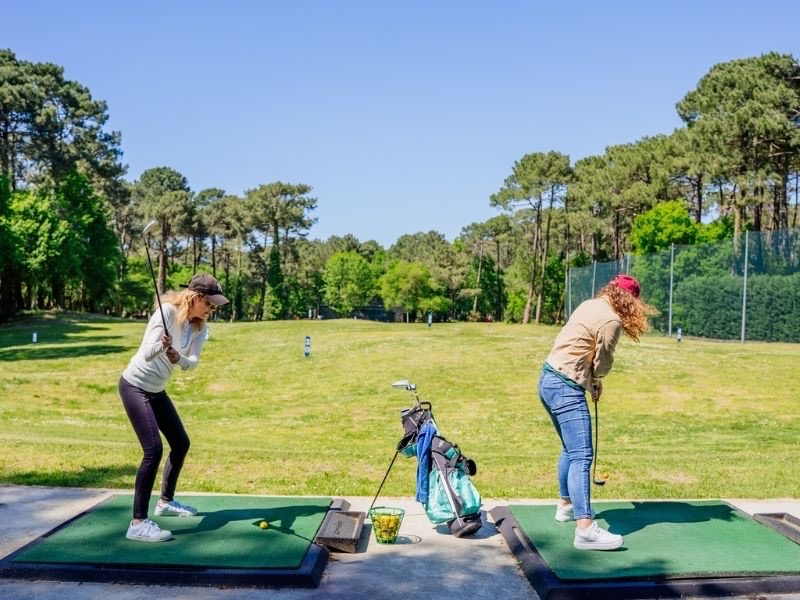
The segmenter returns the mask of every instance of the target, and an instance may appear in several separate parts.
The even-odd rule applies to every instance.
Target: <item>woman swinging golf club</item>
[[[177,365],[183,370],[191,370],[197,367],[202,347],[207,337],[207,321],[215,307],[228,303],[217,280],[210,275],[202,274],[193,277],[185,290],[168,292],[159,298],[158,306],[149,321],[140,346],[119,379],[119,392],[126,411],[143,450],[143,457],[136,476],[132,520],[129,525],[126,536],[130,540],[153,542],[165,541],[171,537],[171,532],[161,528],[148,518],[149,503],[163,452],[160,431],[171,448],[164,467],[161,494],[155,508],[155,516],[192,516],[198,513],[196,509],[177,502],[174,497],[177,482],[190,442],[177,411],[165,390],[166,383]]]
[[[557,336],[552,349],[544,364],[538,386],[539,396],[553,423],[562,443],[562,448],[557,465],[560,498],[554,518],[561,522],[576,521],[574,548],[589,550],[614,550],[623,544],[623,537],[600,528],[594,520],[590,495],[590,469],[593,459],[591,423],[586,395],[588,389],[594,402],[598,401],[603,391],[602,378],[608,374],[613,364],[613,353],[622,332],[635,341],[648,330],[647,316],[656,310],[641,300],[639,283],[631,276],[622,274],[614,276],[595,297],[580,304]]]

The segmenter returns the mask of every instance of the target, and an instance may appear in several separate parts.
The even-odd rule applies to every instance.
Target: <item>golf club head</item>
[[[400,380],[391,384],[393,388],[400,389],[405,389],[411,391],[416,390],[416,384],[411,383],[407,380]]]
[[[602,478],[597,478],[595,469],[594,471],[593,469],[592,476],[592,483],[598,486],[604,486],[606,483],[606,479]]]
[[[158,226],[158,221],[156,220],[150,220],[145,226],[143,230],[143,235],[145,236],[149,234],[152,230]]]

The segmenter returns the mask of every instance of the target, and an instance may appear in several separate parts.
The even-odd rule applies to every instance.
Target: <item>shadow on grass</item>
[[[0,361],[41,360],[49,360],[65,358],[72,358],[120,353],[130,350],[127,346],[119,345],[86,343],[80,344],[74,340],[70,340],[67,345],[57,346],[39,346],[32,344],[27,347],[0,349]]]
[[[26,315],[0,327],[0,360],[9,360],[55,359],[122,352],[130,349],[126,346],[107,343],[119,339],[121,335],[97,335],[96,333],[112,330],[111,323],[104,322],[107,317],[91,315],[55,312]],[[35,332],[37,341],[33,342]]]
[[[62,472],[29,471],[0,473],[0,481],[7,484],[45,486],[52,487],[107,488],[133,487],[138,465],[116,465],[104,467],[83,467],[78,470],[70,472]]]
[[[645,502],[632,502],[632,508],[602,510],[596,515],[605,520],[613,532],[623,536],[644,529],[649,526],[661,523],[692,523],[705,522],[713,520],[732,521],[735,509],[726,504],[695,505],[687,502],[669,501],[649,501]]]

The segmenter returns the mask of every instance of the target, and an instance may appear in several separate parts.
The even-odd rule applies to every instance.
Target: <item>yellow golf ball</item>
[[[605,479],[609,479],[609,473],[607,472],[603,472],[602,474],[602,478]]]
[[[269,525],[267,521],[262,521],[258,524],[261,529],[265,529],[268,528]]]

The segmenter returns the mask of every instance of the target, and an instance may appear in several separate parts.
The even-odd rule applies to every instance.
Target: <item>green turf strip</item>
[[[329,498],[232,496],[180,496],[179,501],[199,508],[196,517],[154,517],[155,495],[151,505],[150,518],[162,527],[173,532],[174,539],[165,542],[151,543],[127,540],[125,536],[132,511],[132,495],[115,495],[65,527],[15,557],[13,561],[105,565],[189,566],[229,568],[294,569],[300,566],[332,502]],[[261,520],[268,520],[269,528],[261,529],[258,525]]]
[[[655,501],[651,502],[619,502],[593,503],[599,525],[625,537],[623,547],[615,551],[588,551],[573,549],[575,522],[561,523],[554,520],[555,505],[519,505],[511,507],[512,513],[539,553],[557,577],[563,581],[652,577],[656,578],[793,574],[800,574],[800,546],[725,503],[717,501]]]

